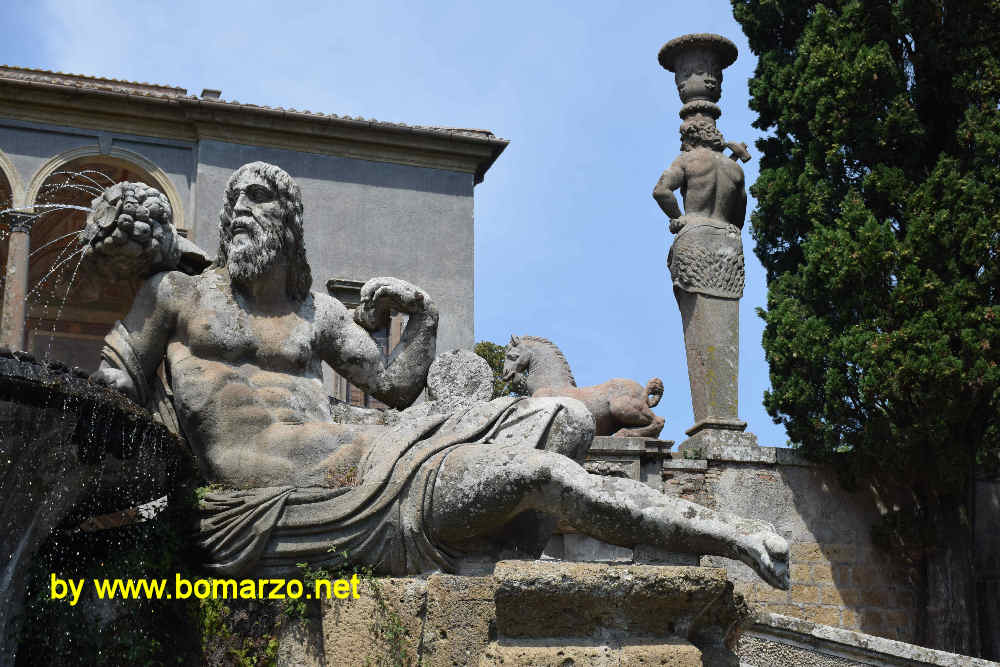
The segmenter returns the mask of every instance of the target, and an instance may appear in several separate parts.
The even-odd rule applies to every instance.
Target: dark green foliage
[[[1000,1],[905,0],[900,2],[830,0],[812,5],[795,0],[733,0],[734,10],[760,60],[751,85],[751,107],[760,114],[756,126],[772,135],[758,143],[762,171],[751,191],[759,203],[751,218],[757,253],[767,271],[770,288],[764,340],[774,389],[765,398],[766,407],[806,453],[821,457],[852,450],[869,465],[890,466],[910,480],[932,473],[936,484],[963,486],[972,459],[987,457],[998,448],[1000,409],[1000,267],[996,257],[1000,246],[1000,53]]]
[[[769,133],[759,143],[761,174],[751,190],[758,203],[751,219],[757,254],[767,271],[769,291],[764,340],[773,389],[765,395],[765,407],[805,455],[841,464],[846,479],[888,481],[914,499],[909,526],[897,512],[879,531],[880,541],[921,547],[954,542],[957,530],[970,539],[975,508],[970,491],[974,472],[1000,452],[1000,89],[1000,0],[822,0],[732,0],[735,14],[760,61],[750,82],[751,106],[760,115],[754,126]],[[974,644],[957,639],[956,648],[974,648]]]
[[[475,344],[473,352],[487,361],[494,373],[494,383],[493,398],[512,395],[521,396],[527,395],[521,389],[513,387],[502,379],[502,369],[504,361],[505,347],[501,346],[489,341],[481,341]]]

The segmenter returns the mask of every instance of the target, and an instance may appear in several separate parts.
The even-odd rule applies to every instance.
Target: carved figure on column
[[[726,141],[714,122],[722,112],[716,104],[721,94],[722,70],[736,60],[736,46],[719,35],[698,34],[682,36],[665,44],[658,57],[662,66],[673,72],[682,102],[681,153],[659,179],[652,195],[670,220],[669,228],[676,236],[667,259],[676,298],[682,317],[695,424],[687,433],[693,435],[705,427],[741,431],[747,426],[738,417],[738,396],[739,302],[744,288],[744,264],[741,234],[747,204],[744,175],[738,160],[750,160],[745,144]],[[685,204],[683,214],[673,191],[680,190]],[[728,156],[723,153],[727,147],[733,152]]]

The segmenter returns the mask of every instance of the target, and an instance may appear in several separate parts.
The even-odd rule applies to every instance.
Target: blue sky
[[[741,56],[725,73],[719,127],[727,138],[752,145],[760,133],[751,127],[747,83],[756,63],[726,0],[636,2],[433,2],[270,2],[6,0],[0,59],[4,64],[182,86],[195,95],[205,88],[221,88],[223,99],[417,124],[488,129],[512,142],[476,190],[476,337],[504,344],[512,333],[546,336],[562,347],[580,386],[625,376],[644,384],[652,375],[663,378],[667,391],[656,412],[667,419],[661,438],[679,440],[693,422],[680,321],[664,260],[671,241],[665,218],[650,195],[658,176],[678,152],[679,101],[672,75],[657,65],[657,50],[669,39],[690,32],[716,32],[736,42]],[[763,270],[753,254],[747,226],[744,232],[748,284],[741,305],[740,414],[765,445],[785,445],[787,435],[767,415],[760,402],[770,382],[760,343],[763,324],[754,311],[767,302]],[[749,184],[757,178],[757,156],[744,166]]]

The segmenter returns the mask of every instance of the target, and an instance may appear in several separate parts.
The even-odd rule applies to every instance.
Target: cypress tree
[[[750,83],[751,107],[758,113],[760,176],[751,191],[758,203],[750,219],[757,253],[767,272],[768,296],[764,341],[773,387],[764,397],[767,410],[805,455],[837,464],[848,480],[864,480],[908,499],[873,534],[898,554],[917,553],[924,613],[918,620],[918,642],[974,656],[993,640],[980,633],[974,574],[975,478],[1000,452],[1000,40],[1000,0],[732,0],[734,12],[760,62]]]

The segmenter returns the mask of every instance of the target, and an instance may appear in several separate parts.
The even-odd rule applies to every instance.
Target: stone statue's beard
[[[234,244],[231,238],[228,243],[227,266],[232,279],[238,283],[247,283],[259,277],[274,265],[278,260],[282,250],[282,237],[280,230],[276,230],[266,223],[257,224],[251,220],[247,220],[244,228],[248,231],[249,239]],[[234,227],[241,223],[241,219],[234,219],[230,227]]]

